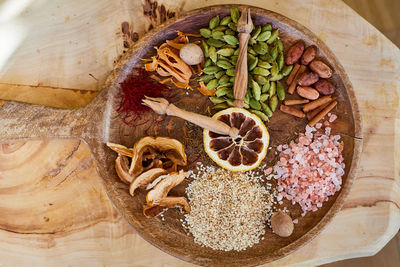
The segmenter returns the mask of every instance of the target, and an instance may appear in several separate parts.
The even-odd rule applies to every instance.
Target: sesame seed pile
[[[183,224],[194,237],[194,241],[200,245],[209,247],[216,250],[231,251],[231,250],[240,251],[257,244],[265,233],[265,224],[269,219],[273,212],[273,205],[276,201],[277,191],[271,188],[271,184],[261,185],[263,178],[263,174],[257,174],[252,171],[244,173],[236,173],[230,172],[221,168],[199,165],[196,170],[190,176],[193,180],[186,189],[187,194],[191,208],[191,212],[185,215],[185,220]]]

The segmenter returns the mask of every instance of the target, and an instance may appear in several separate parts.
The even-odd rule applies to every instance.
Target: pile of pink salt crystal
[[[294,204],[298,203],[301,207],[303,211],[302,217],[309,211],[315,211],[322,206],[323,202],[340,190],[345,166],[342,154],[343,146],[339,143],[340,135],[330,135],[331,127],[325,127],[325,132],[316,129],[307,125],[305,134],[300,133],[296,142],[291,141],[289,145],[280,145],[276,148],[280,153],[280,159],[274,167],[274,177],[278,182],[278,189],[280,196],[278,194],[278,201],[284,197]],[[321,124],[316,128],[321,128]]]

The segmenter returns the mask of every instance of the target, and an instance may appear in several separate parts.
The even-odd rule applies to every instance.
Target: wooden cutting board
[[[0,253],[3,265],[85,265],[89,264],[102,265],[132,264],[136,266],[161,265],[182,266],[187,264],[160,251],[140,238],[119,215],[110,203],[95,169],[88,146],[76,139],[52,139],[3,143],[0,148],[0,209],[4,215],[0,222]],[[301,23],[318,35],[333,51],[345,68],[354,86],[362,115],[364,144],[359,173],[350,195],[343,209],[317,238],[294,253],[272,264],[278,266],[298,263],[317,264],[346,258],[373,254],[386,244],[399,228],[400,212],[399,166],[395,159],[399,159],[399,84],[400,52],[394,45],[340,1],[254,1],[240,1],[240,3],[256,5],[280,13]],[[124,52],[124,46],[129,46],[150,27],[179,12],[213,4],[221,4],[225,1],[164,1],[154,2],[124,1],[117,3],[106,1],[87,1],[83,4],[72,0],[68,4],[58,1],[43,4],[39,1],[27,5],[9,16],[8,26],[14,27],[15,46],[5,62],[0,60],[0,97],[4,98],[63,107],[77,107],[93,98],[111,69],[114,61]]]

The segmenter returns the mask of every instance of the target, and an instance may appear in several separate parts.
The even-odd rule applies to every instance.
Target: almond
[[[314,60],[316,55],[317,49],[318,48],[314,45],[310,46],[309,46],[304,52],[301,59],[301,64],[303,65],[307,65]]]
[[[335,88],[333,84],[327,80],[326,79],[322,79],[320,80],[314,84],[315,89],[317,89],[317,91],[323,95],[329,95],[334,93],[335,92]]]
[[[302,41],[298,41],[298,42],[291,46],[288,51],[286,55],[285,60],[286,65],[291,65],[295,63],[299,60],[302,55],[304,51],[304,44]]]
[[[299,86],[297,88],[297,93],[302,97],[310,100],[314,100],[318,99],[319,95],[318,91],[311,87],[307,87]]]
[[[313,60],[310,64],[309,66],[311,70],[315,72],[322,78],[330,78],[332,75],[332,69],[327,65],[323,62],[319,60]]]
[[[304,73],[300,76],[298,80],[298,84],[302,86],[309,86],[315,83],[319,80],[319,76],[318,74],[314,72],[309,72],[311,73]]]

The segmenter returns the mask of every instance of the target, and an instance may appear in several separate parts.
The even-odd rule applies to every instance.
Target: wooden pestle
[[[248,74],[247,57],[247,53],[248,43],[253,26],[253,25],[250,13],[250,9],[246,9],[242,11],[242,14],[238,22],[237,29],[239,33],[239,53],[235,71],[235,75],[233,92],[235,97],[234,106],[236,107],[243,108],[244,104],[243,100],[246,94],[248,85]]]
[[[237,128],[231,127],[225,123],[221,121],[202,115],[184,110],[179,108],[174,105],[169,103],[166,99],[162,98],[153,98],[147,97],[143,100],[143,104],[149,107],[154,111],[159,114],[166,114],[170,116],[174,116],[178,117],[195,124],[210,131],[214,132],[219,134],[228,135],[233,138],[237,138],[239,130]]]

